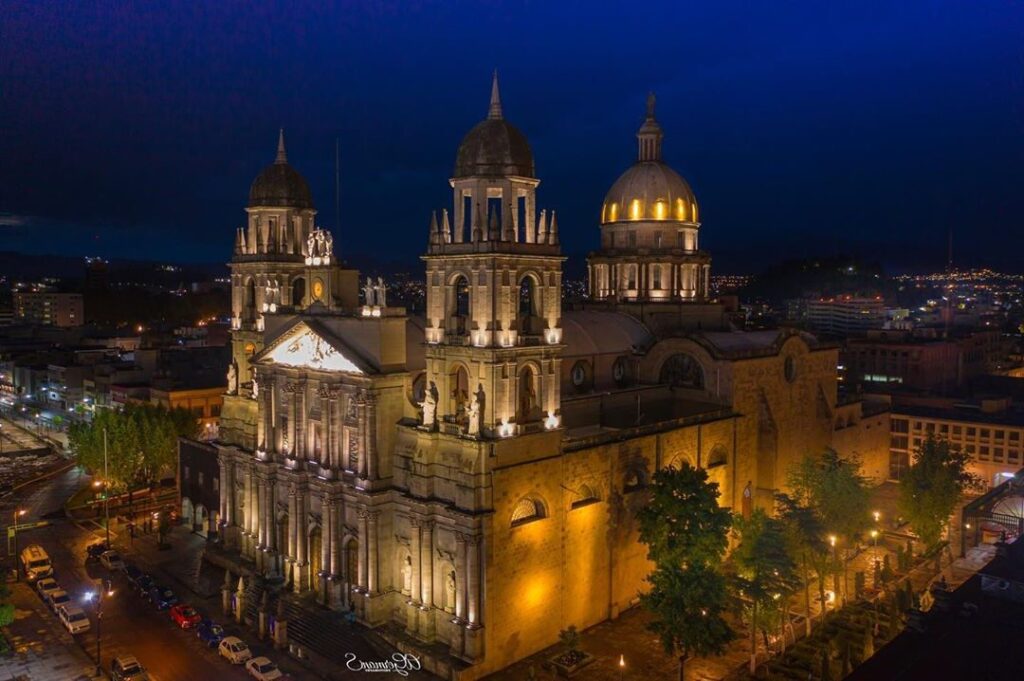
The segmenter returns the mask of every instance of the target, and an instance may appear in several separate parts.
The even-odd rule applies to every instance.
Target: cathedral
[[[582,301],[564,301],[558,215],[537,205],[539,178],[528,138],[506,119],[495,77],[486,116],[466,134],[455,155],[451,206],[432,214],[425,240],[426,310],[422,318],[388,302],[387,282],[363,278],[340,261],[330,233],[318,227],[309,185],[289,163],[282,133],[275,160],[251,185],[245,226],[237,230],[231,267],[233,356],[217,444],[220,503],[212,518],[225,545],[286,588],[347,612],[404,649],[417,651],[426,667],[447,679],[478,679],[557,642],[560,628],[593,626],[635,605],[650,567],[634,519],[654,470],[685,461],[704,469],[719,486],[723,506],[769,505],[791,461],[833,445],[837,424],[854,427],[860,417],[837,403],[837,349],[801,332],[734,330],[732,307],[714,299],[709,289],[710,254],[700,248],[701,214],[692,188],[663,160],[663,134],[651,95],[637,137],[637,161],[613,184],[600,208],[600,246],[587,257],[589,295]]]

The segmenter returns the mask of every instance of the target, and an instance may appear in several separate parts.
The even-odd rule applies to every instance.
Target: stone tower
[[[556,215],[535,214],[535,193],[538,185],[532,153],[524,135],[504,119],[495,73],[488,116],[468,132],[461,143],[450,183],[454,192],[454,224],[449,220],[447,210],[431,218],[429,245],[425,256],[427,284],[425,427],[434,428],[435,420],[442,430],[479,438],[509,437],[559,426],[561,337],[561,257]]]

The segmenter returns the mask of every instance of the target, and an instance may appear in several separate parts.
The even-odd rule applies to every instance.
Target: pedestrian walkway
[[[15,606],[15,620],[5,631],[14,651],[10,658],[0,658],[0,681],[81,681],[94,679],[95,663],[78,645],[26,583],[8,584],[12,589],[11,599]]]

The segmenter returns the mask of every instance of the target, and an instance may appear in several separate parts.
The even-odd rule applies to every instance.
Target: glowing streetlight
[[[625,662],[624,658],[624,654],[620,654],[620,658],[618,664],[619,669],[620,673],[620,681],[624,678]]]
[[[23,509],[18,509],[16,508],[13,513],[14,546],[14,555],[18,556],[20,552],[18,548],[18,518],[26,515],[27,510]],[[20,559],[15,563],[16,581],[20,580],[20,570],[18,566]]]
[[[876,524],[880,521],[881,513],[878,511],[874,511],[873,514],[874,520]]]

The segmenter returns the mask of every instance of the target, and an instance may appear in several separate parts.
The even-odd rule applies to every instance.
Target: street
[[[54,565],[57,581],[88,614],[91,622],[90,632],[74,637],[87,654],[94,660],[97,628],[95,603],[85,603],[85,595],[96,588],[105,579],[111,579],[114,595],[104,600],[101,644],[103,669],[108,671],[112,658],[119,654],[134,654],[148,670],[154,681],[248,679],[241,665],[232,666],[218,657],[215,651],[204,647],[191,631],[183,631],[171,622],[166,612],[160,612],[136,594],[122,574],[112,575],[97,562],[84,563],[85,547],[104,536],[98,526],[91,531],[83,530],[64,516],[63,503],[88,480],[76,467],[19,493],[0,502],[0,511],[9,523],[16,508],[27,511],[18,521],[27,524],[42,520],[50,522],[47,526],[19,533],[19,548],[35,543],[41,545],[49,554]],[[223,623],[221,615],[193,602],[192,594],[156,571],[157,580],[172,587],[183,602],[195,604],[201,613]],[[256,645],[250,632],[242,635],[257,655],[266,652],[271,659],[278,659],[281,655]],[[127,557],[148,573],[152,568],[143,561],[125,552]],[[120,550],[120,540],[111,535]]]

